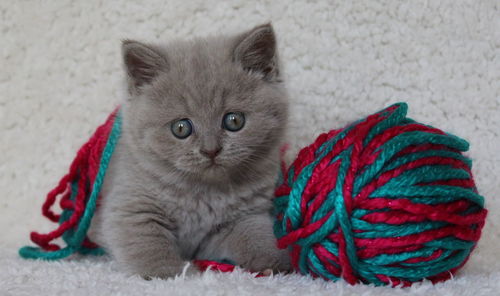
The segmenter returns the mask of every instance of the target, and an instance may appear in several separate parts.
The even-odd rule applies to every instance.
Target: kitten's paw
[[[257,272],[261,272],[262,275],[269,275],[273,273],[289,273],[292,269],[289,254],[287,250],[272,250],[274,251],[267,252],[255,257],[244,264],[242,264],[242,267],[249,270]]]
[[[155,278],[164,279],[173,278],[177,276],[181,276],[182,277],[187,276],[191,276],[196,275],[201,273],[197,267],[193,263],[186,262],[184,265],[166,266],[152,270],[150,270],[139,272],[140,276],[146,280],[151,280]]]

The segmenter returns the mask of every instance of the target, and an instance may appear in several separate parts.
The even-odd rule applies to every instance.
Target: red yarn
[[[59,250],[61,247],[51,241],[62,236],[66,231],[75,227],[85,211],[86,199],[90,194],[91,189],[87,184],[93,184],[99,168],[101,155],[113,125],[113,121],[118,109],[116,109],[108,118],[105,123],[98,128],[88,142],[83,145],[78,152],[76,157],[72,163],[69,172],[63,177],[55,188],[48,193],[46,200],[42,207],[42,214],[50,220],[57,223],[60,219],[60,215],[53,212],[51,208],[55,203],[58,196],[62,196],[60,202],[61,209],[73,210],[73,213],[69,219],[61,223],[57,229],[46,234],[42,234],[35,232],[31,232],[31,240],[43,249],[47,251],[52,251]],[[78,183],[78,191],[74,200],[70,200],[71,194],[71,183],[77,181]],[[83,241],[83,246],[89,248],[95,248],[98,246],[87,238]]]
[[[207,260],[194,260],[193,263],[202,271],[209,270],[207,269],[214,270],[215,270],[223,272],[231,272],[234,270],[235,266],[231,264],[218,262],[217,261]]]
[[[223,272],[230,272],[234,271],[235,267],[236,266],[232,264],[209,260],[194,260],[193,262],[197,267],[200,271],[213,270]],[[260,277],[269,276],[260,272],[256,272],[258,273],[254,276],[256,277]]]

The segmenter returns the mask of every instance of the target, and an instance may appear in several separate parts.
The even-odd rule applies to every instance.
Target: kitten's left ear
[[[244,69],[249,71],[262,73],[266,81],[279,81],[279,64],[277,52],[277,47],[275,34],[272,25],[270,23],[258,26],[236,38],[236,45],[233,52],[233,61],[241,64]]]

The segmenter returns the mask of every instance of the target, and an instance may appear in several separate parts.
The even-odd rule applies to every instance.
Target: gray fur
[[[275,36],[270,24],[260,26],[236,36],[220,36],[188,41],[177,41],[165,46],[148,45],[133,41],[124,41],[123,46],[124,63],[128,78],[129,96],[122,105],[123,131],[106,176],[100,205],[93,222],[91,235],[112,254],[126,271],[146,277],[166,278],[179,274],[187,261],[194,259],[228,259],[245,268],[256,271],[268,269],[287,271],[290,267],[287,251],[277,249],[272,229],[272,197],[279,166],[279,147],[286,127],[288,103],[286,92],[280,78]],[[247,119],[243,129],[237,132],[225,131],[221,126],[223,114],[232,111],[243,112]],[[194,124],[194,133],[186,139],[181,140],[174,137],[170,130],[171,121],[188,117]],[[215,160],[216,166],[211,166],[211,160],[199,151],[222,148]]]

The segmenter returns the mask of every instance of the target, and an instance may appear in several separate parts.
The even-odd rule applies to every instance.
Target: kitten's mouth
[[[220,168],[218,167],[222,166],[214,161],[211,161],[211,162],[207,164],[205,168],[207,169],[211,169]]]
[[[223,164],[221,162],[214,159],[206,163],[206,164],[204,167],[205,170],[209,172],[214,171],[212,172],[218,171],[223,168]]]

